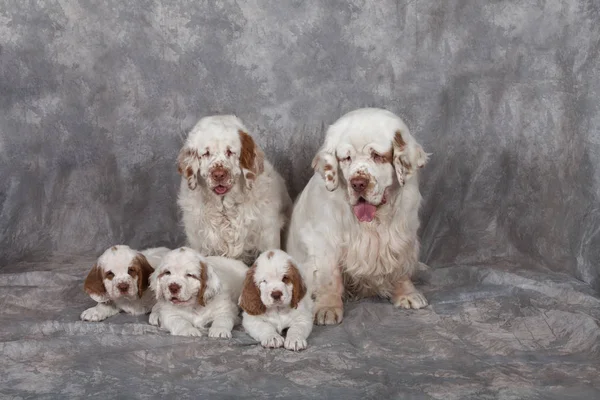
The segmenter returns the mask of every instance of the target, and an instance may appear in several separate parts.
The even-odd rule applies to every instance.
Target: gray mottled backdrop
[[[232,374],[212,383],[233,389],[246,378],[267,392],[285,386],[282,396],[293,396],[305,381],[314,395],[335,394],[335,382],[345,382],[343,396],[409,394],[447,397],[454,390],[458,397],[513,396],[512,386],[517,396],[596,396],[598,366],[592,357],[599,357],[598,298],[600,287],[600,2],[593,0],[486,1],[472,0],[355,1],[48,0],[28,1],[2,0],[0,4],[0,257],[2,291],[4,353],[13,354],[3,384],[15,396],[96,393],[59,375],[35,390],[38,375],[19,372],[23,365],[39,368],[16,339],[38,336],[49,323],[64,335],[87,335],[122,328],[76,323],[78,314],[89,303],[79,286],[90,261],[112,243],[127,243],[135,247],[182,244],[175,199],[178,186],[175,159],[182,140],[199,117],[214,113],[234,113],[243,119],[287,182],[292,195],[297,195],[311,175],[310,162],[328,125],[344,113],[362,106],[384,107],[401,115],[432,158],[423,175],[422,260],[432,267],[426,289],[433,305],[427,312],[406,315],[426,331],[444,326],[439,345],[431,347],[410,343],[430,360],[411,359],[418,373],[402,381],[389,371],[408,373],[402,339],[391,347],[400,357],[369,370],[371,353],[356,356],[360,360],[294,364],[294,372],[275,371],[289,380],[270,387],[256,377]],[[392,311],[383,303],[360,303],[342,327],[316,331],[315,346],[336,346],[337,329],[357,329],[376,314],[376,322]],[[111,364],[92,367],[63,360],[53,350],[47,365],[69,365],[81,374],[110,370]],[[149,329],[151,348],[165,338],[140,322],[132,330]],[[353,346],[333,352],[330,357],[353,357],[357,343],[345,337]],[[502,368],[517,352],[524,362],[512,370]],[[131,347],[122,335],[115,338],[122,352]],[[449,372],[455,365],[473,367],[457,374]],[[570,366],[537,373],[553,363]],[[442,373],[429,362],[441,356]],[[57,287],[48,294],[41,289],[50,281]],[[354,368],[368,372],[370,378],[348,372]],[[572,308],[549,316],[564,304]],[[237,341],[249,341],[240,331]],[[189,386],[191,396],[200,389]]]

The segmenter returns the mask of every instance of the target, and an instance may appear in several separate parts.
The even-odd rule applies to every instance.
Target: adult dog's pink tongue
[[[366,202],[362,201],[353,206],[353,211],[358,220],[362,222],[369,222],[373,220],[377,209],[376,206],[370,204]]]

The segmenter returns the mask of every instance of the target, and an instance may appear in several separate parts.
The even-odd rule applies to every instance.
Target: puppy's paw
[[[261,341],[261,345],[266,348],[278,348],[283,346],[284,344],[284,339],[281,335],[277,335]]]
[[[316,309],[314,313],[314,323],[317,325],[332,325],[341,323],[343,318],[343,309],[344,308],[340,307],[323,306]]]
[[[154,312],[151,312],[149,316],[149,324],[155,326],[159,326],[160,320],[159,322],[159,317],[158,313]]]
[[[228,339],[232,337],[232,335],[231,331],[225,328],[217,327],[211,327],[208,332],[208,336],[212,338],[217,338]]]
[[[285,348],[292,351],[300,351],[306,349],[307,345],[307,341],[304,339],[297,337],[286,337],[284,345]]]
[[[393,304],[396,307],[407,309],[418,309],[426,307],[428,304],[428,302],[424,295],[416,290],[410,293],[398,296],[394,300]]]
[[[99,307],[92,307],[82,312],[80,316],[81,320],[86,321],[94,322],[101,321],[107,318],[109,316],[105,314],[107,313],[102,312],[97,308]]]
[[[198,337],[202,336],[202,332],[199,329],[192,326],[183,326],[185,327],[180,327],[171,331],[171,334],[177,336],[183,336]]]

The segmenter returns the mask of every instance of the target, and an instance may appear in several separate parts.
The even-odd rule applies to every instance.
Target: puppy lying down
[[[239,303],[243,311],[242,325],[248,334],[261,343],[263,347],[275,348],[283,346],[287,349],[295,351],[304,350],[307,346],[307,339],[312,330],[313,322],[313,302],[309,295],[299,268],[291,257],[282,250],[269,250],[260,255],[253,266],[248,270]],[[288,328],[285,340],[281,333]]]
[[[248,267],[240,261],[222,257],[205,257],[191,248],[182,247],[168,253],[151,277],[150,284],[156,296],[157,301],[150,316],[150,324],[159,325],[174,335],[185,336],[202,336],[207,325],[211,324],[207,336],[217,338],[230,338],[232,329],[239,320],[239,309],[236,303],[239,297],[246,272]]]
[[[166,248],[152,248],[140,252],[125,245],[116,245],[106,250],[98,259],[87,276],[84,285],[84,290],[99,304],[84,311],[79,318],[85,321],[101,321],[122,311],[134,315],[140,315],[149,313],[155,303],[155,295],[148,290],[150,276],[154,270],[153,266],[158,266],[163,256],[170,251]]]

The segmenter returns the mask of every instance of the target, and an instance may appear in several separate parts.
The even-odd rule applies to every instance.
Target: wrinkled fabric
[[[0,396],[10,398],[145,397],[276,398],[573,399],[600,399],[600,295],[600,3],[590,0],[481,2],[476,0],[364,1],[202,1],[162,0],[86,2],[49,0],[0,3]],[[183,139],[199,117],[215,113],[234,113],[243,120],[296,197],[312,174],[310,163],[329,124],[348,111],[365,106],[385,107],[401,116],[432,159],[421,174],[421,260],[429,266],[417,278],[431,305],[420,312],[394,309],[386,300],[368,299],[348,304],[341,326],[315,327],[307,351],[264,350],[238,328],[231,341],[173,337],[147,324],[147,318],[120,315],[101,323],[81,323],[79,314],[94,303],[82,292],[83,279],[97,256],[108,246],[122,242],[136,248],[182,245],[185,240],[176,204],[179,181],[175,161]]]

